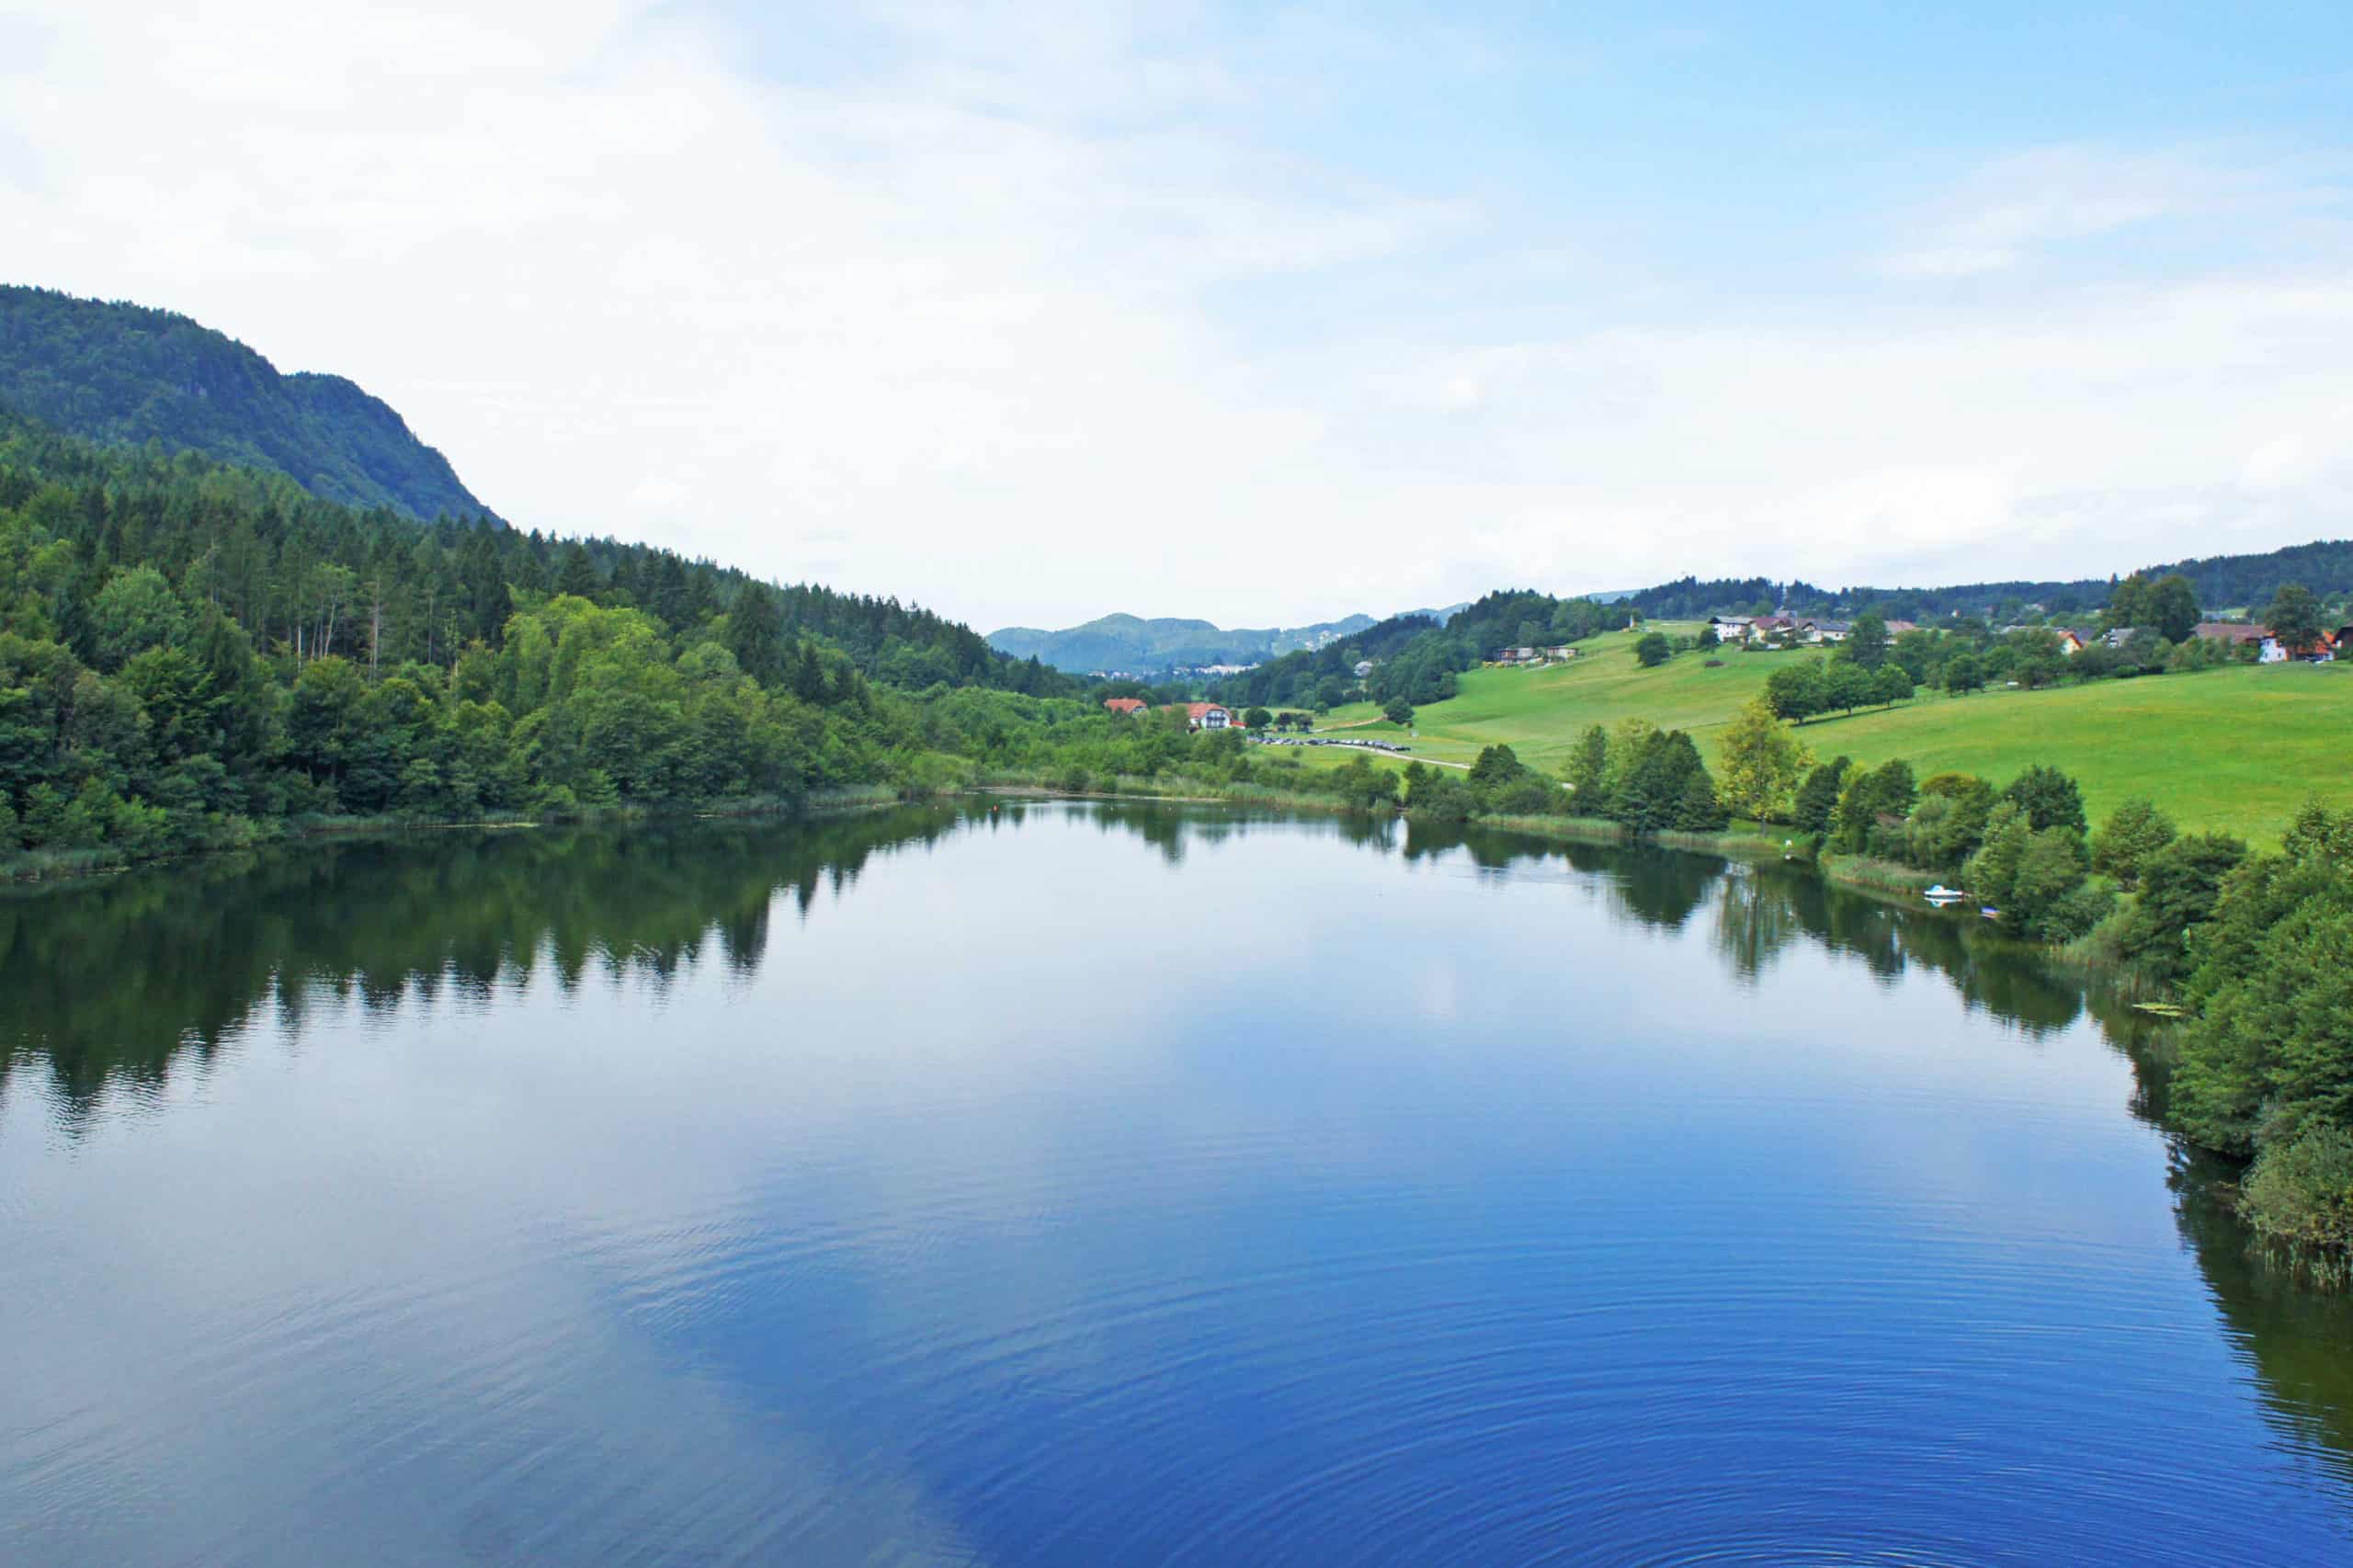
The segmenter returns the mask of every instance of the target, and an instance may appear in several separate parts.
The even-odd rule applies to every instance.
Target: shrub
[[[1792,813],[1795,825],[1807,832],[1821,835],[1828,831],[1840,799],[1845,776],[1852,767],[1851,759],[1843,756],[1816,767],[1809,774],[1796,795]]]
[[[2105,885],[2086,881],[2038,914],[2032,934],[2037,939],[2053,943],[2064,943],[2091,933],[2109,918],[2116,905],[2116,893]]]
[[[2037,766],[2025,770],[2003,793],[2003,799],[2016,803],[2027,813],[2030,825],[2038,831],[2055,826],[2072,827],[2081,833],[2088,827],[2076,784],[2067,776],[2054,767]]]
[[[2172,822],[2145,799],[2132,799],[2120,803],[2091,840],[2092,867],[2097,872],[2112,877],[2128,888],[2135,884],[2143,860],[2175,839],[2177,831]]]
[[[2017,929],[2037,941],[2064,941],[2089,930],[2108,911],[2104,903],[2075,928],[2068,928],[2069,912],[2080,916],[2086,912],[2082,903],[2070,903],[2071,897],[2084,883],[2088,866],[2088,853],[2080,833],[2066,827],[2050,827],[2032,834],[2019,859],[2004,913]]]
[[[2341,1251],[2353,1244],[2353,1133],[2337,1125],[2323,1124],[2311,1127],[2288,1142],[2263,1151],[2243,1181],[2238,1209],[2243,1218],[2268,1238],[2287,1244]]]
[[[1449,777],[1444,769],[1424,767],[1417,762],[1407,769],[1405,804],[1412,812],[1437,821],[1460,822],[1468,818],[1476,802],[1469,788]]]
[[[2005,801],[1992,810],[1980,848],[1963,866],[1963,881],[1967,888],[1984,903],[1998,908],[2008,908],[2019,866],[2032,839],[2032,829],[2023,811],[2013,801]]]

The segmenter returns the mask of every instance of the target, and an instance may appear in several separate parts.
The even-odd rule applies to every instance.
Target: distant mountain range
[[[1111,614],[1075,627],[1054,631],[1015,627],[989,633],[987,642],[1000,651],[1022,659],[1034,656],[1051,667],[1073,673],[1118,672],[1143,676],[1222,665],[1253,665],[1295,651],[1313,651],[1377,624],[1373,617],[1359,613],[1336,620],[1292,628],[1222,629],[1207,620]],[[1409,612],[1444,621],[1464,606]]]
[[[24,287],[0,286],[0,403],[58,431],[114,446],[159,442],[168,450],[192,450],[226,462],[282,472],[324,498],[359,507],[385,506],[427,521],[440,515],[495,517],[463,484],[442,454],[420,442],[394,410],[341,376],[279,372],[262,356],[223,335],[174,312]]]

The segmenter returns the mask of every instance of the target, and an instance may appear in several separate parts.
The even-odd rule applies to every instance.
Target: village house
[[[1353,673],[1356,678],[1361,680],[1369,676],[1376,666],[1374,660],[1359,660],[1353,667]]]
[[[1577,656],[1579,651],[1575,647],[1569,645],[1546,646],[1542,651],[1547,659],[1558,661],[1570,659]]]
[[[1533,646],[1506,647],[1496,653],[1492,662],[1498,665],[1530,665],[1542,662],[1543,655],[1541,650]]]
[[[1131,717],[1139,716],[1148,711],[1148,705],[1140,699],[1121,697],[1104,699],[1103,706],[1114,714]]]
[[[1998,629],[1997,635],[2006,637],[2020,633],[2047,631],[2057,639],[2060,652],[2063,656],[2073,657],[2100,639],[2100,634],[2094,632],[2087,633],[2063,626],[2018,623]]]
[[[1196,731],[1226,729],[1234,726],[1234,718],[1229,710],[1219,704],[1197,701],[1187,704],[1188,728]]]
[[[1715,629],[1719,641],[1724,642],[1745,642],[1750,639],[1752,623],[1750,618],[1741,617],[1713,616],[1707,624]]]
[[[2193,636],[2204,640],[2226,642],[2235,646],[2253,645],[2258,649],[2257,663],[2273,664],[2305,658],[2315,662],[2333,662],[2348,631],[2353,631],[2353,626],[2340,628],[2334,632],[2323,631],[2313,643],[2290,648],[2266,627],[2233,622],[2200,622],[2193,629]]]
[[[1835,644],[1846,642],[1851,634],[1851,622],[1829,619],[1802,621],[1799,630],[1800,640],[1809,644]]]
[[[1794,640],[1802,633],[1798,619],[1783,614],[1768,616],[1756,618],[1749,623],[1749,637],[1751,641],[1779,638]]]

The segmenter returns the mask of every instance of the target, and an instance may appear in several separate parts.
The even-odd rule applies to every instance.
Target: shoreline
[[[391,815],[288,819],[242,843],[224,844],[121,862],[109,862],[86,851],[67,851],[57,861],[39,862],[40,852],[28,851],[0,865],[0,892],[55,887],[262,849],[347,838],[389,837],[458,831],[503,832],[677,821],[809,817],[878,809],[938,797],[937,793],[911,795],[884,786],[854,786],[813,793],[797,803],[764,797],[677,811],[617,807],[573,815],[545,817],[422,818]]]
[[[1109,788],[1071,786],[1049,779],[1003,773],[942,788],[861,785],[815,791],[796,803],[767,797],[676,810],[616,806],[572,815],[421,818],[392,815],[289,819],[244,841],[115,863],[95,851],[67,851],[51,859],[29,850],[0,864],[0,891],[53,887],[233,854],[315,841],[466,831],[496,832],[686,821],[810,817],[966,797],[1149,801],[1156,803],[1260,807],[1341,814],[1386,814],[1407,822],[1419,820],[1401,805],[1384,812],[1316,792],[1205,784],[1188,790],[1154,788],[1155,780],[1123,776],[1108,780]],[[1665,832],[1640,837],[1611,820],[1587,817],[1481,816],[1463,819],[1456,825],[1544,841],[1636,846],[1645,845],[1740,860],[1803,863],[1826,881],[1863,894],[1904,903],[1937,879],[1913,869],[1859,857],[1823,854],[1813,836],[1794,830],[1774,835],[1756,824],[1720,833]],[[2053,960],[2087,972],[2108,967],[2075,959],[2064,948],[2014,939]]]
[[[488,833],[564,827],[621,827],[666,822],[817,818],[960,800],[1094,801],[1312,812],[1505,835],[1529,842],[1657,848],[1757,864],[1781,862],[1852,893],[1974,931],[2080,981],[2114,1006],[2129,1007],[2151,1026],[2172,1027],[2178,1017],[2164,1006],[2172,994],[2131,970],[2071,946],[2032,942],[1976,918],[1974,905],[1954,912],[1924,905],[1918,895],[1936,878],[1911,868],[1858,856],[1824,854],[1813,835],[1748,823],[1720,833],[1669,832],[1640,836],[1605,818],[1499,816],[1433,821],[1395,806],[1373,807],[1324,794],[1229,786],[1115,778],[1108,788],[1072,788],[1051,781],[998,776],[928,790],[874,785],[813,792],[797,802],[752,799],[688,811],[620,809],[554,818],[494,817],[460,820],[333,818],[297,823],[249,841],[120,865],[44,867],[31,873],[0,868],[0,894],[33,895],[92,880],[225,855],[341,838],[390,837],[464,830]],[[2243,1165],[2237,1157],[2167,1130],[2184,1147]]]

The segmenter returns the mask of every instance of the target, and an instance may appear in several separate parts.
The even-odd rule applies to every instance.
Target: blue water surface
[[[158,873],[0,904],[0,1556],[9,1563],[2318,1563],[2353,1561],[2353,1317],[2249,1252],[2211,1176],[2160,1131],[2162,1076],[2130,1017],[1962,925],[1827,890],[1787,868],[1210,811],[1054,803],[915,810],[832,824],[421,838]]]

